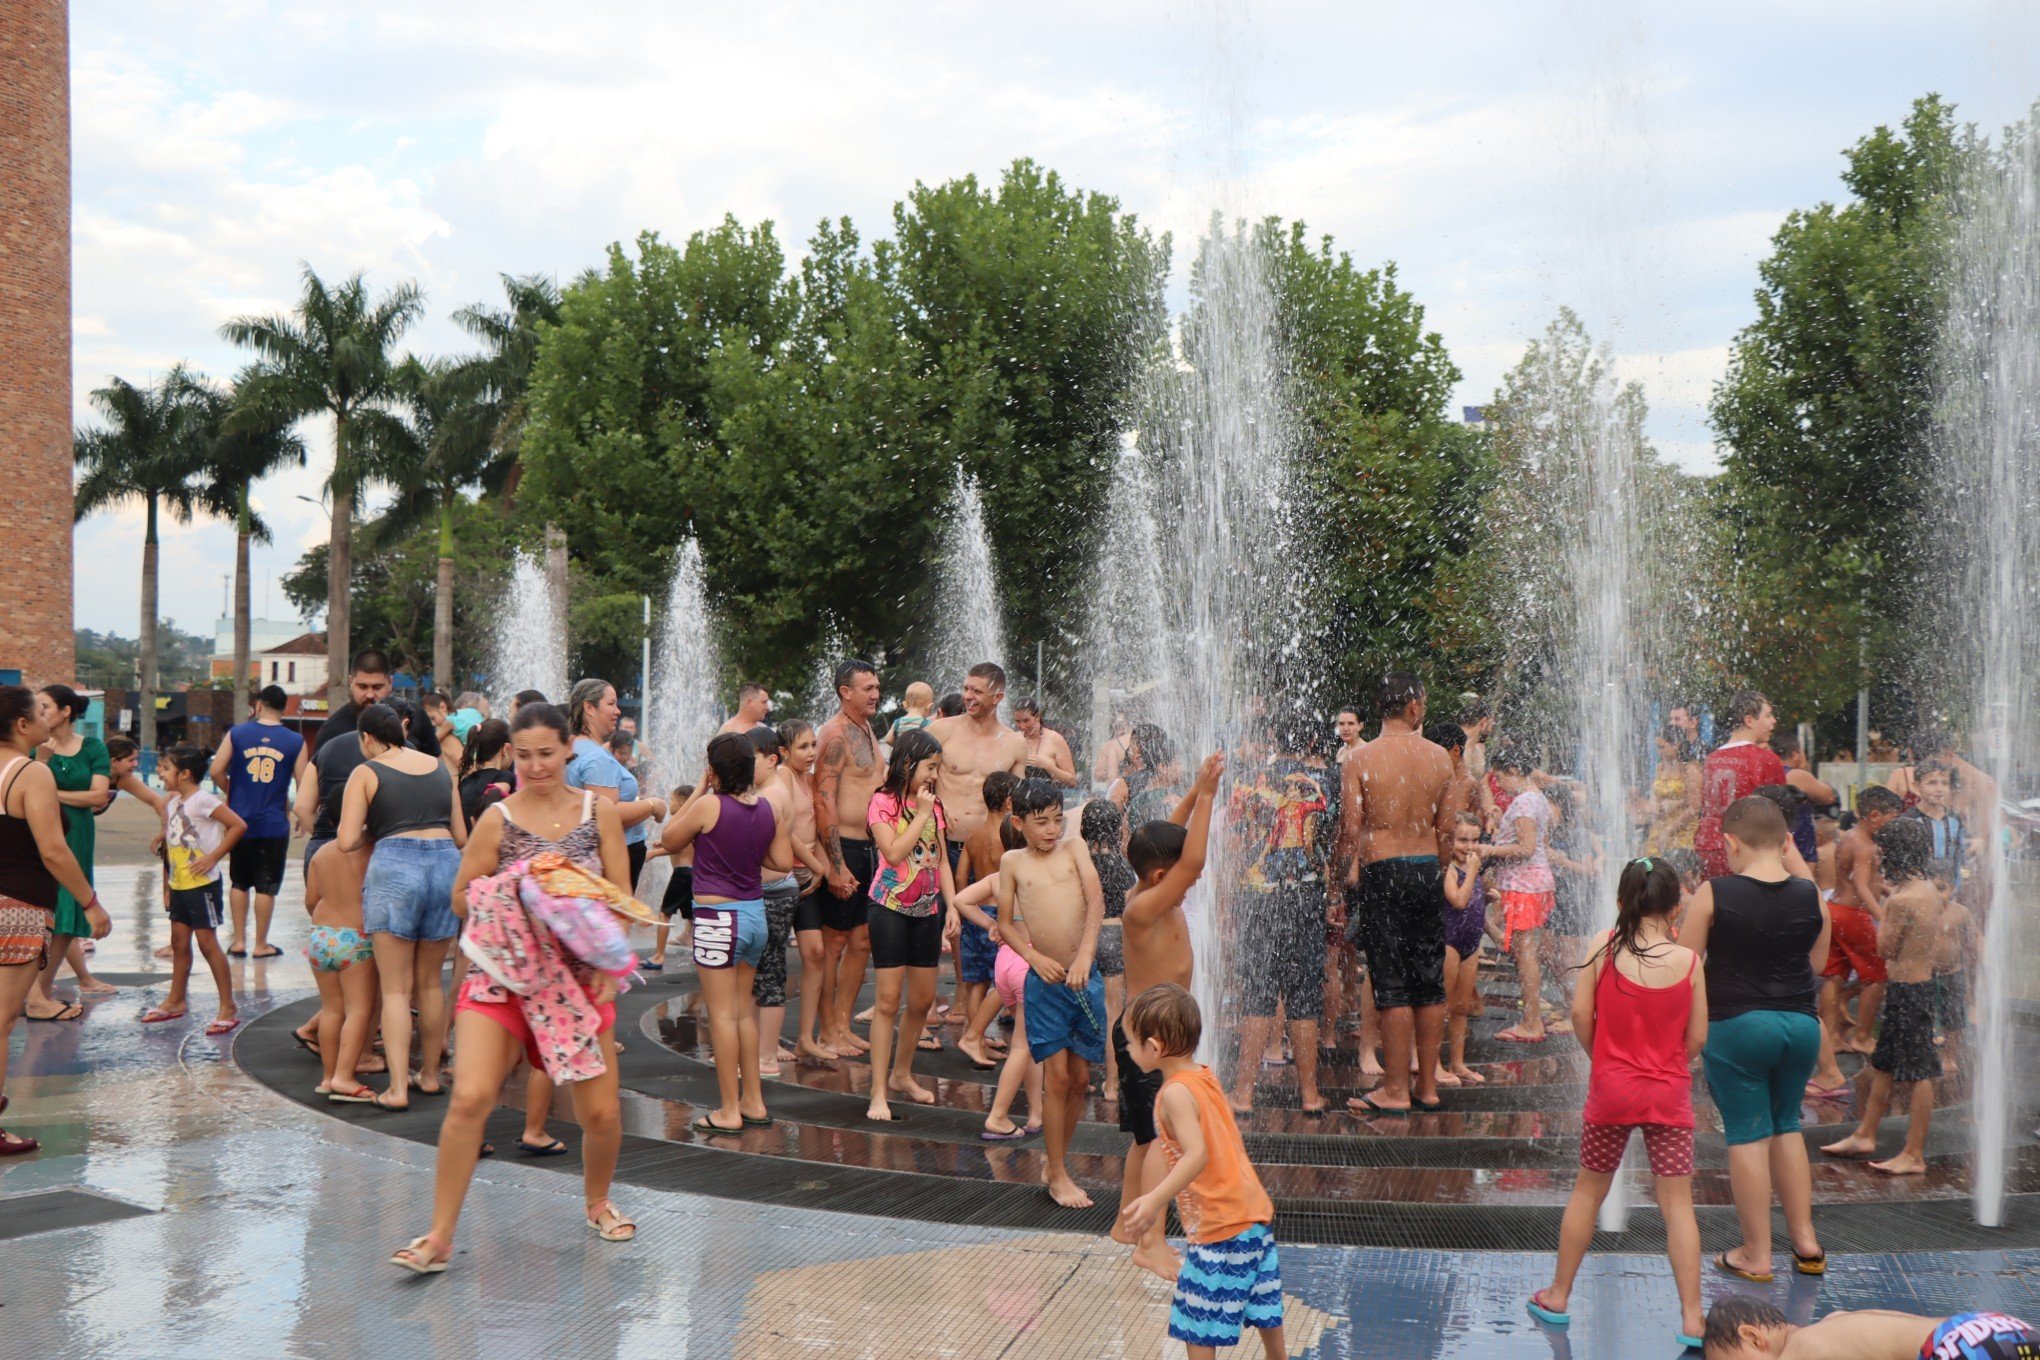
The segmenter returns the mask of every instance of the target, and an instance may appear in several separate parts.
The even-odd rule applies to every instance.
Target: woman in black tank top
[[[0,686],[0,803],[0,1111],[7,1105],[4,1094],[9,1034],[46,959],[60,885],[82,903],[95,940],[109,934],[110,921],[66,842],[54,775],[34,758],[35,749],[49,736],[46,724],[37,716],[34,693],[21,685]],[[0,1132],[0,1158],[36,1151],[36,1140]]]

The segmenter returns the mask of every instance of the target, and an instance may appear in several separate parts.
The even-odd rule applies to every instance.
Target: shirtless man
[[[869,1046],[849,1025],[870,952],[868,923],[869,889],[876,862],[865,817],[871,798],[886,774],[870,722],[880,703],[880,681],[871,663],[852,658],[842,662],[833,675],[840,708],[819,733],[819,753],[812,780],[814,814],[821,846],[829,865],[825,896],[818,894],[825,955],[822,970],[822,1030],[817,1045],[839,1055],[869,1051]]]
[[[1072,752],[1061,734],[1045,726],[1039,700],[1025,699],[1016,702],[1013,711],[1015,728],[1026,743],[1026,764],[1046,770],[1055,784],[1065,788],[1075,787],[1078,781]]]
[[[1902,806],[1898,796],[1886,788],[1871,785],[1857,795],[1858,823],[1840,839],[1836,854],[1836,887],[1829,905],[1832,924],[1830,950],[1820,1008],[1837,1050],[1869,1055],[1874,1049],[1874,1030],[1887,984],[1887,967],[1878,947],[1878,927],[1882,917],[1883,882],[1876,834],[1898,817]],[[1857,1024],[1848,1028],[1841,998],[1842,982],[1853,969],[1862,985]],[[1830,1087],[1835,1074],[1817,1070],[1814,1080],[1828,1078]]]
[[[1012,794],[1012,814],[1027,841],[1024,848],[1006,852],[1000,863],[998,918],[1001,938],[1012,942],[1028,966],[1023,995],[1029,1055],[1043,1068],[1046,1086],[1043,1115],[1046,1147],[1044,1179],[1050,1198],[1063,1207],[1089,1208],[1093,1199],[1070,1177],[1066,1162],[1071,1135],[1080,1119],[1088,1088],[1090,1064],[1104,1062],[1106,1012],[1103,978],[1092,969],[1103,918],[1103,892],[1086,843],[1079,837],[1063,840],[1063,810],[1059,791],[1046,780],[1024,780]]]
[[[766,723],[771,711],[770,692],[761,684],[746,681],[740,686],[736,713],[718,729],[717,735],[727,733],[744,734]]]
[[[999,769],[1024,778],[1029,760],[1027,739],[998,720],[998,707],[1005,695],[1006,673],[996,663],[984,662],[970,668],[964,686],[964,714],[935,720],[927,730],[943,745],[936,792],[947,817],[948,850],[953,870],[958,862],[964,844],[987,818],[982,796],[984,777]]]
[[[818,735],[809,723],[790,718],[779,726],[784,754],[777,778],[787,797],[793,819],[789,834],[795,858],[794,875],[801,894],[795,912],[795,938],[802,964],[800,983],[800,1023],[795,1051],[802,1065],[828,1065],[837,1054],[819,1041],[817,1028],[825,992],[826,952],[823,928],[823,906],[829,899],[826,886],[832,868],[818,837],[812,776],[819,752]]]
[[[1381,734],[1344,765],[1339,857],[1358,875],[1361,925],[1365,933],[1375,1000],[1384,1035],[1384,1075],[1377,1090],[1348,1102],[1358,1112],[1438,1109],[1437,1068],[1445,1016],[1442,855],[1449,857],[1458,813],[1465,805],[1451,756],[1421,735],[1427,700],[1422,684],[1411,674],[1390,672],[1381,683]],[[1417,1060],[1414,1096],[1410,1083],[1413,1038]]]
[[[1122,917],[1126,984],[1143,990],[1166,982],[1190,988],[1194,967],[1192,945],[1182,903],[1206,864],[1210,821],[1224,767],[1224,754],[1215,752],[1206,758],[1194,785],[1166,823],[1150,822],[1134,828],[1128,844],[1129,861],[1138,877]],[[1111,1036],[1120,1075],[1119,1124],[1133,1142],[1123,1163],[1122,1206],[1162,1183],[1169,1169],[1158,1139],[1153,1113],[1162,1082],[1160,1071],[1144,1072],[1132,1060],[1122,1025],[1115,1025]],[[1133,1263],[1173,1281],[1181,1262],[1167,1246],[1159,1221],[1137,1242],[1115,1221],[1113,1240],[1134,1244]]]
[[[1343,767],[1355,752],[1365,745],[1363,734],[1363,723],[1356,707],[1345,707],[1338,711],[1335,721],[1335,733],[1340,743],[1335,762]]]

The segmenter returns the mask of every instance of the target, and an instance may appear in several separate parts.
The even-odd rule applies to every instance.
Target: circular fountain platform
[[[1057,1208],[1041,1190],[1041,1139],[991,1145],[978,1137],[997,1073],[978,1070],[953,1047],[956,1026],[943,1029],[945,1051],[918,1055],[916,1073],[938,1093],[936,1106],[895,1105],[906,1121],[884,1126],[864,1120],[870,1068],[852,1059],[821,1069],[786,1064],[765,1089],[775,1124],[732,1136],[701,1137],[690,1125],[717,1101],[703,1013],[691,971],[681,968],[627,994],[618,1005],[626,1144],[617,1176],[626,1182],[766,1202],[943,1222],[1104,1232],[1116,1208],[1124,1147],[1115,1112],[1094,1091],[1072,1140],[1071,1172],[1098,1202],[1083,1212]],[[1332,1111],[1317,1117],[1300,1111],[1293,1066],[1261,1067],[1253,1114],[1240,1122],[1287,1241],[1462,1250],[1551,1250],[1575,1173],[1585,1062],[1571,1038],[1555,1035],[1538,1047],[1499,1043],[1491,1036],[1513,1018],[1493,1012],[1475,1021],[1468,1059],[1488,1082],[1445,1092],[1442,1112],[1407,1116],[1349,1113],[1345,1101],[1368,1089],[1351,1034],[1321,1046],[1321,1087]],[[1927,1175],[1896,1179],[1814,1153],[1815,1221],[1832,1252],[2030,1247],[2040,1245],[2040,1157],[2024,1110],[2009,1169],[2007,1226],[1988,1230],[1971,1222],[1968,1087],[1961,1075],[1941,1082]],[[316,1003],[283,1007],[250,1026],[235,1047],[240,1064],[268,1086],[337,1117],[428,1143],[437,1136],[436,1103],[401,1115],[327,1104],[310,1093],[317,1069],[289,1038]],[[1719,1124],[1702,1084],[1696,1087],[1697,1169],[1692,1186],[1705,1240],[1716,1250],[1737,1238]],[[1598,1234],[1595,1250],[1662,1251],[1662,1223],[1649,1208],[1631,1214],[1627,1232]],[[1852,1100],[1809,1103],[1804,1116],[1814,1146],[1850,1131]],[[517,1135],[522,1080],[510,1082],[491,1134],[500,1148]],[[1880,1142],[1887,1155],[1903,1142],[1903,1118],[1887,1119]],[[1649,1176],[1632,1170],[1632,1201],[1648,1204]],[[2027,1057],[2016,1089],[2030,1090],[2040,1062]],[[1843,1060],[1858,1093],[1869,1081],[1852,1056]],[[562,1121],[556,1131],[571,1143],[577,1131]],[[545,1163],[573,1171],[577,1156]]]

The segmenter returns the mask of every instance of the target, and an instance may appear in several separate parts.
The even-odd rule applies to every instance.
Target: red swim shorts
[[[1541,928],[1548,922],[1555,905],[1555,893],[1549,891],[1537,893],[1506,890],[1500,893],[1499,902],[1505,926],[1504,948],[1511,947],[1514,934],[1520,931],[1533,931]]]
[[[485,1016],[500,1025],[521,1043],[527,1060],[536,1071],[544,1072],[544,1067],[534,1036],[519,1006],[514,1003],[492,1002],[473,999],[463,994],[456,1004],[454,1013],[473,1012]],[[601,1019],[600,1032],[613,1032],[615,1020],[615,1005],[611,1002],[599,1004],[596,1009]]]
[[[1580,1165],[1586,1171],[1610,1175],[1618,1170],[1632,1131],[1641,1130],[1653,1176],[1663,1177],[1691,1176],[1694,1172],[1694,1134],[1692,1129],[1657,1124],[1615,1125],[1584,1122],[1582,1128]]]
[[[1831,932],[1829,957],[1822,976],[1833,978],[1845,977],[1852,970],[1863,983],[1881,983],[1887,980],[1886,964],[1879,952],[1877,924],[1868,912],[1861,907],[1830,902]]]

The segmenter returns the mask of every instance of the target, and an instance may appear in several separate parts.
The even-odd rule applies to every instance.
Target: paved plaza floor
[[[93,963],[125,990],[90,1006],[83,1025],[16,1024],[7,1126],[43,1140],[41,1154],[0,1164],[0,1357],[177,1357],[653,1357],[1147,1357],[1182,1354],[1164,1335],[1169,1291],[1094,1232],[945,1220],[943,1199],[972,1192],[945,1164],[890,1166],[885,1211],[848,1213],[803,1206],[801,1195],[858,1155],[818,1112],[799,1143],[716,1151],[670,1136],[697,1109],[674,1097],[629,1096],[625,1166],[615,1197],[641,1225],[635,1243],[602,1244],[582,1226],[578,1175],[504,1154],[480,1164],[451,1270],[417,1279],[384,1264],[389,1252],[424,1228],[431,1190],[430,1114],[335,1117],[258,1077],[311,990],[295,884],[277,910],[283,959],[233,966],[253,1033],[208,1039],[212,985],[201,971],[187,1020],[143,1029],[138,1016],[168,985],[154,869],[104,868],[99,877],[117,923]],[[1676,1302],[1662,1257],[1616,1250],[1589,1257],[1575,1300],[1570,1335],[1532,1324],[1521,1301],[1550,1275],[1550,1252],[1309,1245],[1277,1222],[1293,1355],[1312,1357],[1619,1357],[1675,1355]],[[1895,1206],[1885,1249],[1835,1255],[1828,1277],[1749,1287],[1709,1277],[1709,1298],[1733,1288],[1761,1291],[1802,1321],[1834,1308],[1876,1306],[1942,1313],[1980,1306],[2040,1312],[2040,1249],[1909,1252],[1924,1239]],[[658,1008],[637,1007],[629,1059],[687,1063],[659,1041]],[[761,1175],[781,1177],[785,1194],[751,1194]],[[1877,1219],[1865,1217],[1847,1235],[1873,1238]],[[833,1201],[879,1209],[870,1195]]]

